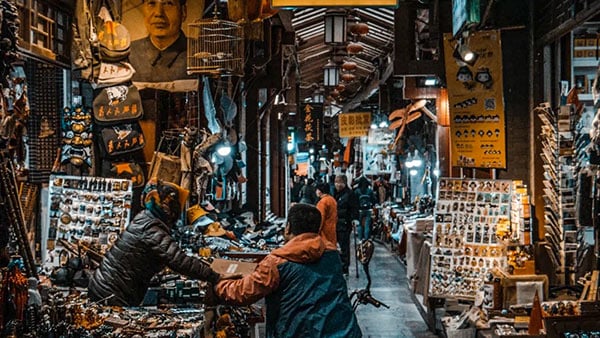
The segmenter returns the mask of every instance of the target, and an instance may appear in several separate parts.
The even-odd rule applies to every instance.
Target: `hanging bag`
[[[102,128],[100,134],[102,146],[105,155],[113,157],[131,153],[142,149],[145,144],[145,140],[141,128],[137,122],[133,123],[125,124]]]
[[[135,121],[141,118],[143,114],[143,110],[140,95],[136,86],[119,85],[101,89],[103,90],[96,96],[93,102],[93,110],[95,122],[99,125],[112,125]]]

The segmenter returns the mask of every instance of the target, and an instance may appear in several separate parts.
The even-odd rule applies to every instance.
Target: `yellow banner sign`
[[[339,114],[339,138],[352,137],[356,137],[367,136],[370,127],[371,121],[371,112],[360,112],[356,113],[347,113]]]
[[[271,6],[275,8],[278,7],[358,7],[362,6],[377,7],[396,7],[398,0],[271,0]]]
[[[502,54],[500,35],[500,31],[482,31],[473,33],[462,41],[462,46],[449,34],[444,34],[444,48],[450,119],[452,162],[452,166],[476,168],[506,168],[505,120],[503,95]],[[465,56],[468,49],[474,52],[473,58],[467,62]]]

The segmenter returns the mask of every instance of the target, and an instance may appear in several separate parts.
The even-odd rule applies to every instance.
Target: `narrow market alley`
[[[379,243],[375,243],[375,251],[369,265],[372,282],[371,293],[373,297],[389,306],[389,309],[382,307],[376,308],[371,305],[359,305],[356,313],[364,338],[409,338],[413,337],[422,338],[438,337],[428,330],[427,326],[417,309],[411,298],[411,292],[408,287],[405,266],[385,247]],[[367,279],[359,262],[359,278],[356,278],[356,266],[352,260],[348,282],[348,288],[350,292],[365,288],[367,284]]]

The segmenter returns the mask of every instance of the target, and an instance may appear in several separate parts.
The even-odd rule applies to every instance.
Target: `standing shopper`
[[[317,209],[321,212],[322,219],[321,226],[319,233],[326,243],[327,247],[334,250],[337,248],[336,227],[338,218],[337,209],[337,203],[334,197],[330,195],[330,185],[327,183],[319,183],[316,188],[316,194],[319,199],[316,205]]]
[[[266,338],[303,337],[321,338],[332,337],[357,338],[362,336],[348,296],[347,286],[342,274],[341,263],[337,251],[327,249],[322,239],[318,234],[321,222],[321,214],[314,206],[303,204],[295,204],[290,208],[285,232],[286,244],[282,247],[273,251],[261,261],[253,273],[238,280],[227,280],[219,283],[214,287],[217,298],[226,303],[237,305],[249,305],[266,296]]]
[[[300,193],[300,203],[303,203],[315,205],[317,201],[317,197],[314,184],[314,180],[312,178],[308,178],[305,185],[301,188]]]
[[[371,229],[372,215],[372,209],[376,201],[376,197],[374,192],[371,188],[370,181],[366,177],[362,176],[358,179],[358,186],[355,191],[355,195],[357,196],[359,207],[359,221],[357,229],[358,235],[359,240],[369,239]]]
[[[343,272],[346,276],[348,274],[350,261],[350,235],[352,228],[352,220],[358,220],[359,214],[358,201],[356,196],[348,186],[347,183],[347,177],[344,175],[339,175],[335,177],[335,191],[334,196],[337,203],[337,211],[338,219],[336,229],[337,241],[340,247]]]

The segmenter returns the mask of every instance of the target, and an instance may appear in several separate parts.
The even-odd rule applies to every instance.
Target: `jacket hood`
[[[317,261],[323,254],[325,250],[325,245],[318,233],[305,233],[296,236],[282,247],[274,250],[271,254],[282,258],[292,262],[301,263],[309,263]]]

